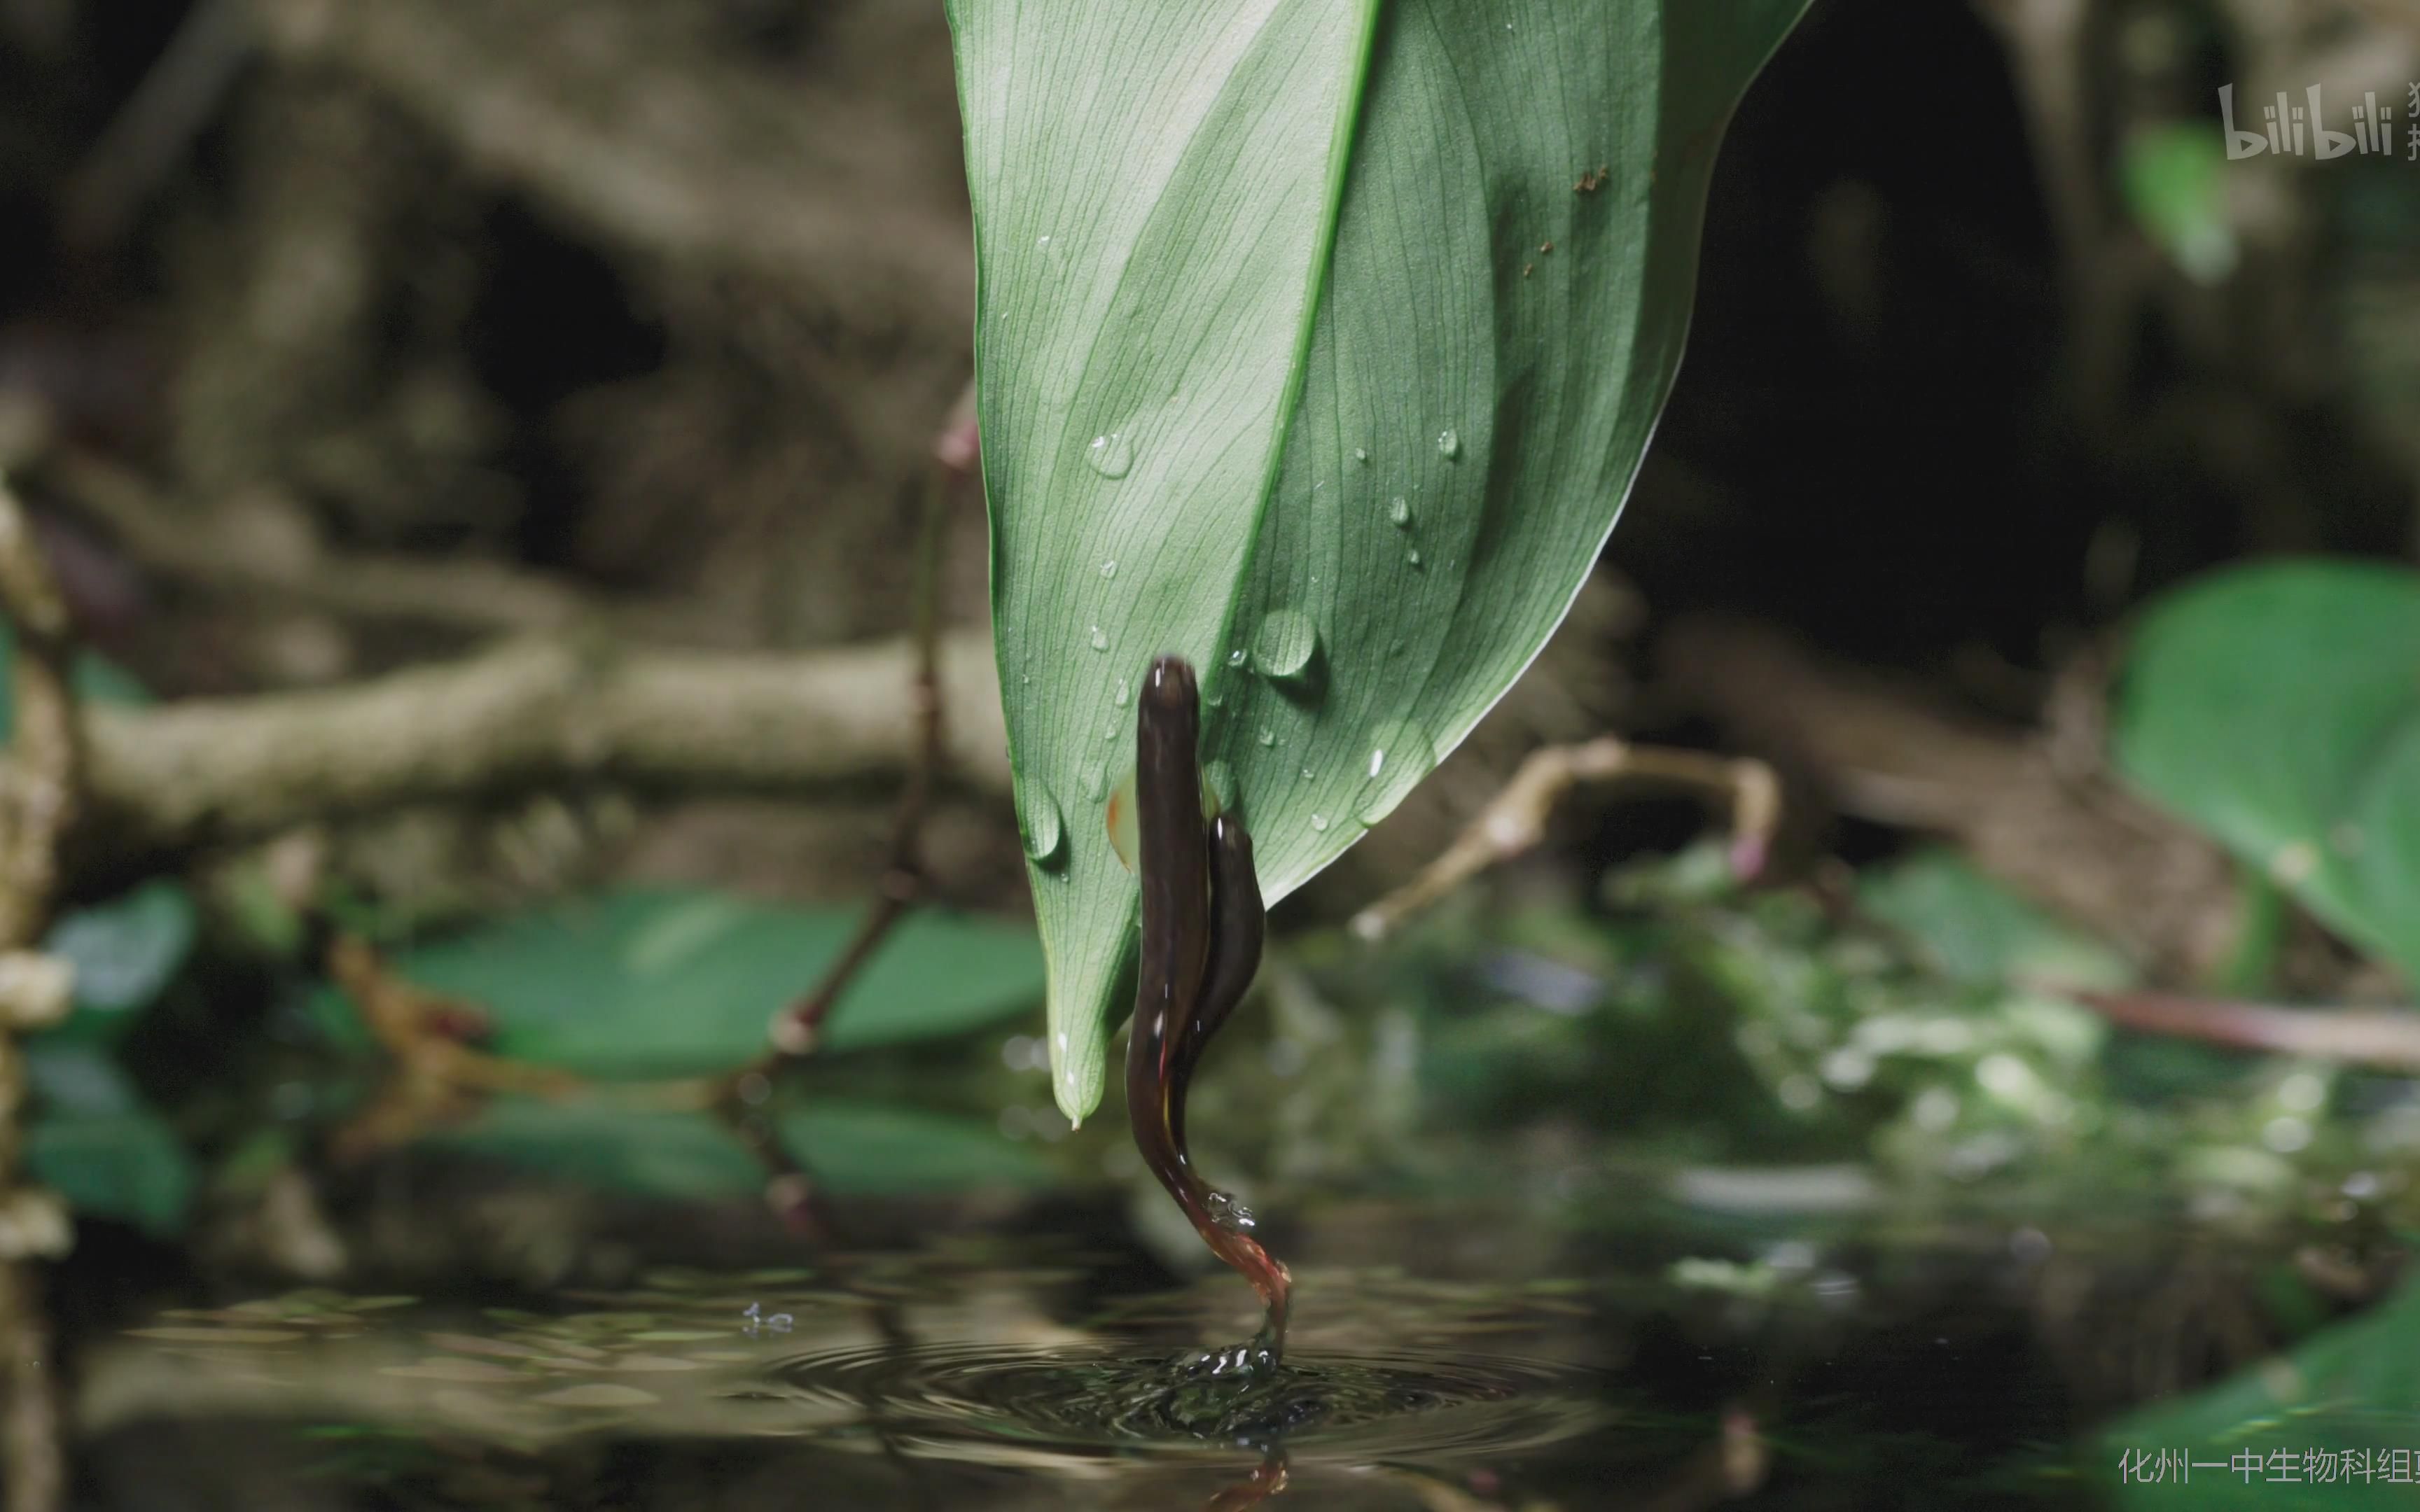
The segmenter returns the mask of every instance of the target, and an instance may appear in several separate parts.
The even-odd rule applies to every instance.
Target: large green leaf
[[[2140,787],[2286,886],[2319,918],[2420,980],[2420,575],[2381,563],[2307,561],[2254,565],[2220,574],[2169,596],[2150,611],[2135,639],[2118,707],[2115,745],[2121,768]]]
[[[495,1054],[604,1076],[664,1076],[729,1069],[762,1054],[771,1016],[814,982],[857,926],[856,911],[802,908],[685,889],[631,889],[523,916],[400,954],[395,967],[414,984],[473,1001],[493,1013]],[[1020,928],[927,911],[904,919],[844,995],[825,1027],[823,1047],[838,1053],[964,1033],[1027,1010],[1041,994],[1041,960],[1031,933]],[[331,1021],[360,1033],[348,1015]],[[321,1006],[334,1014],[334,994]]]
[[[1681,355],[1707,177],[1727,116],[1805,0],[1205,0],[1176,7],[1108,0],[951,0],[980,266],[978,370],[998,648],[1018,795],[1050,976],[1050,1035],[1059,1103],[1078,1119],[1098,1102],[1113,988],[1131,951],[1136,892],[1106,841],[1100,806],[1131,763],[1131,693],[1155,654],[1182,654],[1204,671],[1214,781],[1255,832],[1264,889],[1273,900],[1297,887],[1385,815],[1512,683],[1562,618],[1611,527]]]

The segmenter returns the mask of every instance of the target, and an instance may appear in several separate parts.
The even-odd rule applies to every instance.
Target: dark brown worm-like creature
[[[1267,1308],[1267,1324],[1251,1350],[1273,1367],[1283,1349],[1290,1275],[1252,1235],[1253,1218],[1227,1195],[1211,1189],[1190,1167],[1185,1132],[1185,1094],[1202,1049],[1241,1000],[1257,968],[1264,942],[1264,911],[1247,831],[1232,815],[1202,818],[1198,684],[1191,668],[1182,659],[1165,656],[1153,662],[1139,702],[1136,811],[1142,899],[1140,974],[1126,1061],[1126,1093],[1133,1135],[1146,1163],[1214,1254],[1250,1282]]]

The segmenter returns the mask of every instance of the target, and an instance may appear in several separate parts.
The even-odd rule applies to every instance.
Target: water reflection
[[[1311,1486],[1352,1487],[1350,1505],[1441,1505],[1420,1484],[1489,1484],[1528,1458],[1606,1434],[1616,1424],[1609,1381],[1567,1298],[1540,1297],[1534,1308],[1475,1289],[1458,1304],[1398,1276],[1319,1273],[1320,1318],[1281,1374],[1235,1379],[1202,1368],[1202,1341],[1218,1336],[1232,1288],[1146,1294],[1112,1301],[1078,1325],[1056,1320],[1052,1307],[1085,1288],[1081,1269],[969,1270],[923,1257],[864,1258],[838,1285],[832,1273],[784,1272],[736,1277],[664,1271],[627,1292],[579,1294],[560,1313],[304,1291],[221,1308],[166,1310],[90,1350],[82,1427],[96,1438],[161,1419],[279,1421],[305,1446],[333,1433],[502,1451],[539,1465],[564,1462],[599,1443],[643,1443],[666,1456],[684,1441],[778,1446],[811,1459],[876,1453],[919,1483],[962,1474],[1062,1487],[1070,1507],[1182,1504],[1241,1508]]]

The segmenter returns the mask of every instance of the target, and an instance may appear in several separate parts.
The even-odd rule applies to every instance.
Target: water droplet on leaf
[[[1273,678],[1291,679],[1303,676],[1311,669],[1320,648],[1317,628],[1309,616],[1296,610],[1281,609],[1269,614],[1263,622],[1254,639],[1254,656],[1261,671]]]
[[[1364,780],[1354,803],[1357,822],[1372,826],[1391,813],[1436,764],[1435,749],[1423,730],[1406,721],[1388,721],[1374,731]]]
[[[1108,637],[1099,625],[1094,625],[1090,629],[1089,645],[1096,652],[1106,652],[1109,645]]]
[[[1015,797],[1025,854],[1033,861],[1047,866],[1063,856],[1065,841],[1063,813],[1055,797],[1042,781],[1029,775],[1020,775],[1015,782]]]
[[[1328,826],[1328,821],[1324,814],[1314,813],[1311,817],[1311,825],[1315,832],[1325,832]]]
[[[1118,564],[1115,559],[1104,561],[1100,568],[1100,574],[1105,579],[1114,579],[1118,568]]]
[[[1080,789],[1086,800],[1096,802],[1102,799],[1107,791],[1106,768],[1100,763],[1089,763],[1084,764],[1079,773]]]
[[[1086,451],[1087,461],[1097,473],[1111,480],[1121,479],[1130,471],[1133,459],[1131,444],[1122,433],[1113,432],[1095,437]]]
[[[1406,499],[1402,496],[1395,496],[1388,505],[1388,517],[1390,523],[1401,529],[1409,529],[1412,517],[1410,507]]]
[[[1437,448],[1441,455],[1449,459],[1457,457],[1460,448],[1460,440],[1457,431],[1451,428],[1447,428],[1439,433],[1437,440]]]
[[[1113,697],[1113,702],[1116,707],[1123,708],[1129,704],[1131,695],[1128,682],[1122,678],[1116,683]]]

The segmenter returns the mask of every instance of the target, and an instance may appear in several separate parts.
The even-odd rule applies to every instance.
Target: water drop
[[[1090,629],[1089,645],[1096,652],[1106,652],[1109,645],[1108,636],[1096,623]]]
[[[1411,510],[1406,499],[1402,496],[1395,496],[1388,505],[1388,517],[1390,523],[1400,529],[1409,529],[1412,517]]]
[[[1063,813],[1056,799],[1046,785],[1031,775],[1020,775],[1015,782],[1015,799],[1025,854],[1033,861],[1047,866],[1063,856],[1065,842]]]
[[[1248,664],[1249,653],[1245,648],[1237,647],[1230,652],[1226,663],[1232,668],[1242,669]]]
[[[1437,449],[1441,455],[1449,459],[1456,458],[1460,449],[1460,440],[1457,431],[1451,428],[1447,428],[1439,433],[1437,440]]]
[[[1264,748],[1273,748],[1276,743],[1274,733],[1270,730],[1264,727],[1259,733],[1257,736],[1257,743]]]
[[[1311,780],[1314,777],[1314,771],[1307,766],[1299,768],[1298,776],[1305,780]]]
[[[1205,1197],[1204,1204],[1214,1223],[1221,1228],[1231,1232],[1244,1233],[1251,1231],[1258,1222],[1252,1211],[1229,1194],[1222,1191],[1213,1190]]]
[[[1104,561],[1100,568],[1100,574],[1105,579],[1115,578],[1118,568],[1118,564],[1115,559]]]
[[[1041,235],[1037,239],[1037,246],[1046,246],[1049,244],[1051,238],[1048,234]]]
[[[1355,819],[1364,825],[1373,825],[1392,812],[1436,764],[1435,749],[1424,731],[1407,721],[1388,721],[1374,730],[1365,778],[1355,802]]]
[[[1418,548],[1407,550],[1404,561],[1412,567],[1419,568],[1422,563],[1422,557]]]
[[[1102,476],[1113,480],[1124,478],[1131,469],[1133,459],[1131,444],[1122,433],[1113,432],[1095,437],[1087,449],[1086,458],[1094,471]]]
[[[1366,464],[1369,458],[1367,449],[1357,447],[1353,454],[1356,461]]]
[[[1107,776],[1105,767],[1100,763],[1089,763],[1084,764],[1079,773],[1080,789],[1086,800],[1094,802],[1101,801],[1107,791]]]
[[[1270,613],[1261,624],[1254,640],[1254,657],[1262,672],[1280,680],[1303,677],[1312,670],[1320,648],[1317,628],[1309,616],[1296,610],[1282,609]]]
[[[1311,823],[1312,829],[1316,832],[1325,832],[1328,826],[1328,821],[1325,815],[1320,813],[1313,813],[1311,817]]]
[[[1116,707],[1123,708],[1126,707],[1130,701],[1130,690],[1128,682],[1122,678],[1116,683],[1113,697],[1113,702]]]

